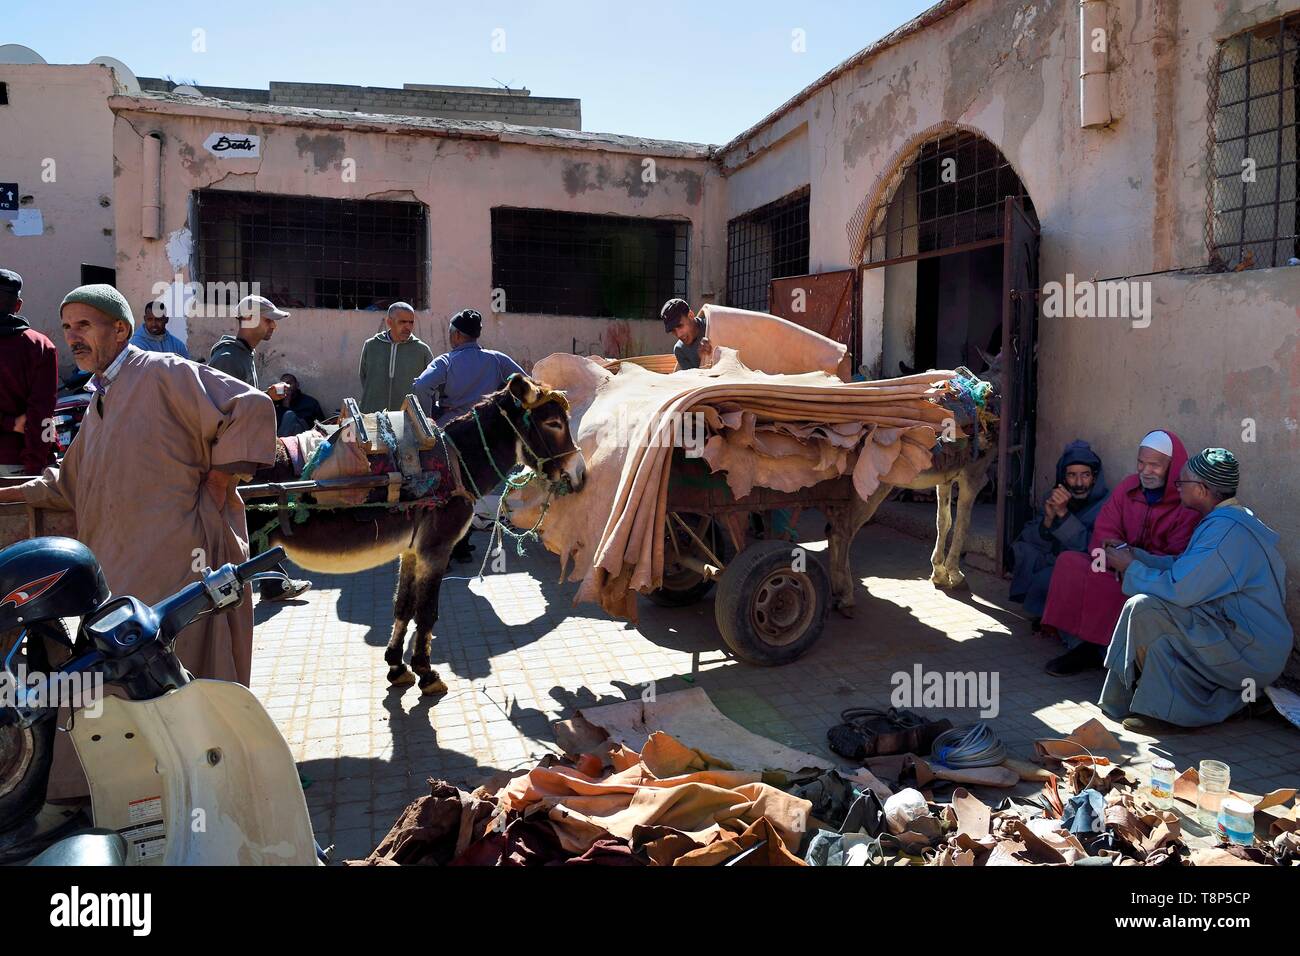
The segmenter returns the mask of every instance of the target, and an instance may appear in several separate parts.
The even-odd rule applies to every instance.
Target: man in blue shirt
[[[190,355],[184,342],[166,330],[168,319],[165,304],[160,300],[155,299],[149,302],[143,310],[143,320],[130,339],[130,343],[143,350],[175,354],[185,359],[190,359]]]
[[[477,341],[482,331],[482,316],[475,309],[464,309],[451,318],[449,337],[452,350],[436,357],[412,384],[412,391],[424,408],[440,425],[468,411],[485,396],[500,389],[511,374],[524,372],[510,357],[500,352],[481,348]]]
[[[449,334],[450,351],[436,357],[414,381],[411,390],[426,411],[441,425],[467,412],[485,396],[500,389],[511,374],[524,372],[510,357],[500,352],[481,348],[477,341],[482,331],[482,315],[475,310],[465,308],[451,318]],[[463,563],[472,560],[472,525],[452,551],[451,559]]]

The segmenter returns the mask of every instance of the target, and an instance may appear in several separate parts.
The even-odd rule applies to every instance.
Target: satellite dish
[[[175,87],[170,92],[177,95],[196,97],[201,97],[204,95],[200,90],[193,86],[184,84]]]
[[[0,64],[43,65],[48,62],[32,49],[20,44],[5,44],[0,46]]]
[[[135,75],[122,61],[110,56],[100,56],[89,61],[93,65],[104,65],[109,67],[114,73],[117,82],[124,92],[131,94],[137,94],[141,92],[141,87]]]

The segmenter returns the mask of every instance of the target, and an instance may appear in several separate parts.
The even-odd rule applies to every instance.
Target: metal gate
[[[1025,523],[1033,516],[1034,502],[1032,498],[1035,442],[1037,324],[1039,285],[1039,230],[1016,197],[1005,199],[1003,233],[1004,242],[1003,271],[1002,378],[999,432],[997,531],[997,564],[1003,571],[1010,571],[1011,543]]]
[[[856,320],[856,269],[771,279],[769,290],[769,309],[770,313],[846,345],[853,359],[852,367],[855,372],[860,362],[858,327]]]

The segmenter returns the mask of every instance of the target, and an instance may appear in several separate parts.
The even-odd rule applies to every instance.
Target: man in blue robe
[[[1294,635],[1285,613],[1285,566],[1276,546],[1279,536],[1236,499],[1240,468],[1233,454],[1225,449],[1210,448],[1186,462],[1176,483],[1183,505],[1204,515],[1182,555],[1155,557],[1142,550],[1107,542],[1107,566],[1122,574],[1123,593],[1131,596],[1122,609],[1106,658],[1107,673],[1100,701],[1101,709],[1129,729],[1144,734],[1167,733],[1173,728],[1211,725],[1228,719],[1281,674],[1293,646]]]
[[[1013,545],[1014,570],[1010,588],[1010,598],[1023,604],[1027,613],[1037,622],[1043,614],[1052,572],[1059,554],[1065,551],[1086,552],[1097,516],[1105,503],[1109,491],[1104,480],[1101,460],[1086,441],[1075,440],[1066,447],[1056,466],[1056,485],[1045,501],[1043,510],[1029,521]]]

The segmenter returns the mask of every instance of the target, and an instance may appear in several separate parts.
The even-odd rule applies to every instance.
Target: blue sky
[[[21,1],[3,13],[1,43],[17,42],[32,47],[51,63],[84,63],[99,55],[114,55],[140,75],[264,89],[271,79],[400,87],[404,82],[526,87],[537,95],[581,98],[584,129],[719,144],[747,128],[827,70],[931,5],[934,0],[886,0],[697,2],[438,2],[407,0],[320,0],[295,4],[281,0],[226,0],[218,3],[79,0]],[[504,31],[504,52],[492,51],[495,29]],[[194,30],[202,30],[207,52],[195,52]],[[796,30],[803,31],[804,52],[795,52]]]

